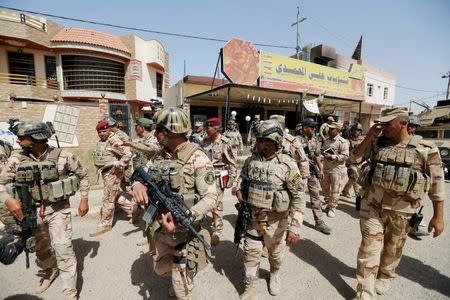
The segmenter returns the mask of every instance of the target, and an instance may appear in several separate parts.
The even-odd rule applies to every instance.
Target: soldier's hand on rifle
[[[133,185],[132,189],[133,193],[133,197],[137,203],[137,204],[146,206],[148,203],[147,187],[141,183],[137,183]]]
[[[173,232],[177,226],[174,219],[173,218],[172,214],[169,212],[161,214],[161,224],[163,228],[166,232]]]
[[[78,212],[81,217],[83,217],[89,210],[88,198],[82,198],[80,201],[79,207],[78,208]]]
[[[288,245],[290,245],[294,244],[298,242],[300,238],[300,236],[288,230],[287,232],[286,241]]]
[[[21,203],[20,201],[13,198],[9,198],[5,201],[5,205],[7,208],[16,219],[20,221],[23,219],[23,215],[21,207]]]

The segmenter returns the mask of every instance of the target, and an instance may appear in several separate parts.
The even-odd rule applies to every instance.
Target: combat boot
[[[279,292],[281,287],[281,283],[279,275],[279,270],[274,270],[270,272],[269,291],[269,292],[272,296],[276,296]]]
[[[377,294],[381,295],[386,294],[389,290],[390,289],[393,278],[379,278],[376,280],[375,289]]]
[[[330,218],[334,218],[336,216],[335,209],[333,208],[329,208],[327,212],[327,216]]]
[[[327,235],[331,234],[331,228],[327,226],[323,220],[317,220],[315,225],[315,229]]]
[[[43,277],[41,278],[37,288],[36,289],[36,293],[39,294],[43,293],[43,292],[49,288],[53,281],[57,278],[59,274],[59,270],[56,268],[51,268],[53,269],[45,270],[40,270],[38,274],[38,276],[39,276]]]
[[[258,277],[246,277],[245,284],[245,291],[240,297],[241,300],[258,300]]]
[[[90,237],[94,237],[100,235],[109,231],[111,231],[112,227],[113,226],[101,226],[96,228],[92,231],[89,234]]]

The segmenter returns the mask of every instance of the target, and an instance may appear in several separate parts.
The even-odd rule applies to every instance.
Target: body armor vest
[[[288,210],[289,206],[289,195],[286,189],[286,185],[285,181],[281,186],[275,183],[280,181],[276,179],[278,168],[274,167],[273,161],[268,161],[252,160],[249,165],[248,170],[248,183],[247,181],[248,195],[247,200],[249,204],[258,208],[273,210],[277,212],[283,212]],[[281,164],[285,162],[282,160],[279,153],[274,160]],[[283,177],[286,174],[282,174]]]
[[[28,156],[22,155],[21,160],[16,169],[15,181],[18,183],[24,183],[28,185],[33,199],[35,201],[44,201],[44,203],[52,203],[64,200],[75,194],[79,186],[79,181],[77,176],[63,176],[66,178],[61,178],[58,171],[58,160],[62,149],[57,148],[53,148],[49,150],[46,160],[42,161],[33,161]],[[41,197],[41,192],[42,192],[42,200]]]
[[[107,147],[109,142],[108,140],[106,141],[98,141],[96,147],[95,151],[93,153],[93,158],[94,164],[95,166],[100,168],[110,163],[114,162],[118,160],[114,154],[111,151],[107,150]]]
[[[421,200],[430,187],[431,179],[425,172],[425,166],[418,152],[417,147],[422,137],[418,136],[413,136],[407,146],[401,148],[390,146],[381,148],[377,154],[372,165],[372,170],[371,183],[382,188],[388,192],[398,196],[406,196],[406,201],[414,201]]]
[[[196,204],[199,198],[195,190],[195,177],[194,170],[191,175],[184,167],[187,162],[198,148],[196,144],[188,143],[178,154],[178,160],[167,160],[158,156],[153,161],[153,165],[150,166],[148,172],[150,176],[157,180],[165,180],[169,182],[173,192],[182,195],[185,203],[188,208],[190,208]],[[156,178],[154,174],[161,174],[161,178]]]

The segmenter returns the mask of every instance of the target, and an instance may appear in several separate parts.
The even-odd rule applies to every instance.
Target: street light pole
[[[450,82],[450,71],[448,72],[441,77],[444,78],[448,78],[448,82],[446,96],[446,100],[449,100],[450,98],[449,98]]]

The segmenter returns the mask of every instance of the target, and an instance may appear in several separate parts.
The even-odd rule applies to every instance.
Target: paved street
[[[356,256],[360,240],[357,215],[351,201],[343,199],[340,203],[337,218],[325,220],[333,229],[332,236],[326,236],[312,229],[314,223],[311,210],[306,211],[302,241],[287,251],[282,269],[283,289],[278,297],[271,297],[267,292],[268,276],[268,263],[265,258],[260,270],[259,294],[261,299],[348,299],[354,296],[356,283],[355,276]],[[134,244],[142,235],[142,229],[129,224],[124,213],[119,213],[112,231],[96,238],[89,238],[88,233],[95,225],[97,221],[95,214],[84,218],[74,217],[73,222],[74,231],[73,244],[77,257],[79,270],[78,287],[80,291],[80,299],[166,299],[169,282],[154,275],[152,269],[152,260],[146,251],[146,247],[139,247]],[[450,265],[449,254],[450,236],[448,226],[443,235],[437,239],[426,237],[419,241],[408,238],[403,258],[398,269],[399,278],[395,282],[390,294],[379,299],[444,299],[450,297]],[[232,241],[235,213],[233,197],[228,193],[225,204],[225,221],[224,240],[214,250],[215,259],[196,279],[196,299],[237,299],[239,294],[243,292],[243,281],[242,250],[236,248]],[[33,295],[38,280],[35,274],[37,270],[32,253],[30,270],[25,268],[25,256],[21,255],[13,265],[0,267],[0,298],[13,299],[40,299]],[[44,299],[61,299],[60,293],[61,283],[59,279],[40,297]],[[91,202],[94,213],[98,208],[101,191],[92,191]],[[425,201],[425,219],[429,220],[431,216],[431,206],[429,201]],[[450,209],[446,204],[446,214],[447,226]],[[450,183],[446,183],[447,195],[450,195]]]

